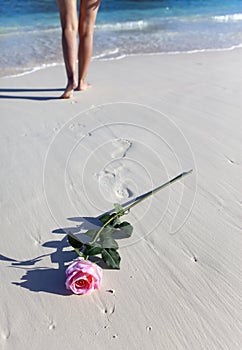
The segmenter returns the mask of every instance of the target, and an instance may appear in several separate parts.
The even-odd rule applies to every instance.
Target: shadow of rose
[[[72,294],[65,288],[65,273],[64,269],[56,268],[43,268],[39,267],[41,268],[27,270],[25,274],[22,277],[20,282],[12,282],[12,284],[25,288],[33,292],[42,292],[55,294],[64,296]]]
[[[43,247],[55,249],[52,252],[38,256],[32,259],[26,260],[17,260],[0,254],[0,259],[1,261],[10,263],[10,267],[18,269],[24,270],[24,274],[21,278],[19,282],[14,281],[12,284],[29,290],[33,292],[43,292],[61,295],[71,295],[65,288],[65,274],[66,264],[76,258],[76,253],[72,251],[63,251],[69,246],[66,235],[60,240],[53,240],[42,244]],[[48,262],[43,264],[45,258],[50,258],[51,263],[51,267],[45,267]],[[56,268],[52,267],[54,264],[58,266]]]
[[[42,247],[52,249],[51,253],[44,254],[28,260],[17,260],[0,254],[0,261],[10,263],[10,267],[18,269],[24,270],[24,275],[21,277],[19,282],[14,281],[12,284],[29,290],[33,292],[43,292],[66,296],[71,294],[65,287],[65,271],[68,264],[77,257],[76,253],[70,246],[67,239],[67,234],[70,232],[77,235],[82,238],[82,242],[91,238],[85,235],[85,230],[96,229],[100,229],[101,223],[98,217],[72,217],[67,219],[72,222],[79,223],[70,227],[58,228],[52,231],[53,234],[62,235],[62,239],[48,241],[42,244]],[[104,269],[110,269],[102,260],[97,257],[92,257],[90,260],[96,263]],[[50,267],[46,267],[46,260],[44,266],[40,266],[45,258],[50,258],[52,266]],[[114,236],[115,239],[127,238],[124,235],[117,233]],[[57,268],[52,268],[53,264],[57,264]],[[111,213],[112,211],[106,212]]]

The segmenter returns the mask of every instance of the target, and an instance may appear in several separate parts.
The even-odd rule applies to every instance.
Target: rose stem
[[[115,219],[123,215],[127,212],[133,207],[149,197],[154,194],[175,182],[180,180],[182,178],[189,174],[194,170],[192,169],[190,170],[182,173],[178,175],[172,179],[154,189],[147,193],[139,199],[122,210],[117,213],[116,214],[116,215],[110,218],[97,232],[93,239],[92,243],[96,242],[100,234],[106,226],[110,223]]]
[[[123,209],[124,212],[128,211],[133,207],[149,197],[154,194],[175,182],[180,180],[182,178],[189,174],[194,170],[192,169],[188,171],[180,174],[174,178],[152,190],[146,194],[144,195],[139,199],[135,201],[135,202]]]

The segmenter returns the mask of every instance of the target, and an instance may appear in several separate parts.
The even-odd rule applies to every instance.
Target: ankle
[[[67,87],[72,87],[74,90],[77,85],[75,79],[68,79],[67,83]]]

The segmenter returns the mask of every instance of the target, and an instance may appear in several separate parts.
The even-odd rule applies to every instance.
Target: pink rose
[[[65,285],[67,289],[71,290],[73,293],[82,295],[92,291],[99,288],[101,280],[102,274],[102,268],[95,264],[78,256],[67,268],[66,271],[66,276],[67,276]]]

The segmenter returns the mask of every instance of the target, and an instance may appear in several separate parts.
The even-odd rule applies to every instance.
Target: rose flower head
[[[88,260],[84,260],[82,257],[78,257],[67,267],[66,272],[66,282],[65,284],[67,289],[72,291],[75,294],[83,295],[93,291],[99,288],[101,280],[102,274],[102,269],[96,264]]]

